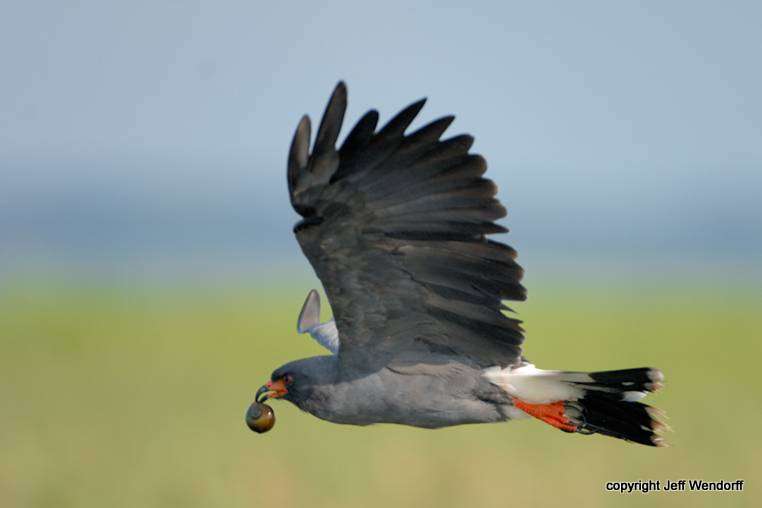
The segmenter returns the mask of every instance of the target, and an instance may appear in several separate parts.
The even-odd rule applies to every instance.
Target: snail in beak
[[[269,381],[257,390],[255,401],[250,405],[246,413],[246,422],[250,429],[258,433],[263,433],[271,430],[275,423],[275,415],[273,409],[268,405],[263,403],[270,398],[274,399],[282,397],[289,392],[286,386],[286,378]]]
[[[257,433],[263,433],[272,429],[275,423],[275,415],[273,410],[269,405],[255,401],[249,407],[246,413],[245,420],[248,427],[253,431]]]

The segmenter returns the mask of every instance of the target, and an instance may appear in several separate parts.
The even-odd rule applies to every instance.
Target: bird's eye
[[[289,385],[293,383],[293,376],[290,374],[285,374],[283,377],[285,384]]]

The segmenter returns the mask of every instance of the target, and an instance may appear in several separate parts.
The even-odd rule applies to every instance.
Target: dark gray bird
[[[523,331],[504,301],[521,301],[527,298],[515,250],[486,236],[508,231],[494,222],[506,215],[493,182],[485,177],[486,159],[469,151],[474,139],[466,134],[440,139],[455,117],[442,117],[407,135],[406,131],[426,100],[415,101],[377,130],[378,114],[374,109],[364,114],[337,148],[347,102],[347,87],[340,82],[332,94],[310,150],[311,126],[307,115],[300,119],[288,157],[288,187],[292,206],[303,219],[293,227],[299,244],[323,284],[336,320],[320,324],[318,292],[311,291],[299,318],[298,331],[310,333],[333,354],[293,361],[273,371],[270,381],[258,391],[257,402],[280,397],[319,418],[337,423],[360,425],[392,423],[428,428],[535,417],[566,432],[598,433],[648,445],[661,445],[659,412],[637,400],[660,387],[663,377],[659,369],[643,368],[588,373],[538,370],[522,356]]]

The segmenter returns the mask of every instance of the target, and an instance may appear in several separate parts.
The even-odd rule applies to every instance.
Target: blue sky
[[[762,255],[762,78],[759,64],[762,10],[755,2],[476,2],[467,8],[450,2],[411,5],[407,2],[27,2],[6,8],[0,26],[0,234],[0,257],[6,264],[38,262],[126,267],[153,263],[158,259],[219,261],[240,267],[300,258],[289,229],[295,218],[285,194],[285,153],[300,114],[319,115],[336,80],[345,79],[350,91],[349,120],[374,106],[386,117],[422,95],[430,98],[418,124],[449,112],[458,115],[451,131],[473,133],[509,210],[510,242],[531,259],[612,259],[633,264],[641,259],[755,263]]]

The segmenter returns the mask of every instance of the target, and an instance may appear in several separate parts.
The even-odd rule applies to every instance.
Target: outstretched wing
[[[410,350],[463,355],[483,366],[513,364],[520,356],[523,336],[519,321],[504,315],[503,300],[524,300],[527,294],[520,282],[522,270],[515,260],[516,252],[506,245],[487,239],[485,235],[508,231],[494,222],[507,213],[496,197],[496,184],[483,177],[487,163],[481,156],[468,153],[474,139],[466,134],[439,140],[454,117],[448,116],[434,121],[407,136],[405,132],[426,101],[420,100],[405,108],[377,131],[378,112],[371,110],[360,119],[337,150],[336,144],[346,108],[347,94],[345,84],[339,83],[331,96],[310,152],[310,120],[303,116],[293,138],[288,161],[288,183],[292,206],[304,218],[294,228],[299,244],[323,284],[331,305],[340,339],[340,356],[348,352],[372,354]]]

